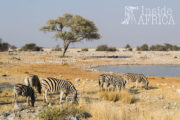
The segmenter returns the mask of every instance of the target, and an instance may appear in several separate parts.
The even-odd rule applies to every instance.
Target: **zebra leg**
[[[109,92],[110,91],[109,88],[110,84],[108,82],[107,87],[107,91]]]
[[[119,93],[121,90],[121,86],[119,84],[118,89],[119,87]]]
[[[67,97],[68,93],[65,93],[65,99],[67,102]]]
[[[113,85],[113,91],[117,90],[116,89],[116,85]]]
[[[46,95],[44,95],[45,99],[45,103],[49,102],[48,101],[47,96],[47,91],[46,89],[44,94]]]
[[[60,93],[60,99],[59,103],[61,104],[63,95],[64,93],[62,90]]]
[[[100,91],[104,90],[103,89],[103,83],[101,83],[100,86]]]
[[[17,97],[18,97],[16,93],[14,95],[14,103],[17,104]]]
[[[30,106],[29,97],[27,97],[27,105]]]
[[[136,84],[136,88],[138,88],[138,83],[139,83],[137,79]]]
[[[126,85],[129,90],[129,83],[126,79],[125,82],[126,80]]]
[[[29,105],[29,99],[28,98],[30,97],[26,97],[26,105],[30,106]]]

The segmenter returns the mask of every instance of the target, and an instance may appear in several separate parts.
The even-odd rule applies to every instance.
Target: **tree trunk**
[[[69,46],[70,42],[67,42],[67,43],[64,41],[63,45],[64,43],[63,47],[64,45],[63,51],[63,55],[62,56],[64,57],[67,50]]]

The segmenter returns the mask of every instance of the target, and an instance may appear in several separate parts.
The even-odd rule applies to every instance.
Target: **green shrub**
[[[57,46],[51,51],[61,51],[62,50],[59,45],[55,45]]]
[[[143,51],[148,51],[148,49],[149,49],[147,44],[144,44],[139,48]]]
[[[108,51],[108,46],[106,45],[99,45],[96,49],[96,51]]]
[[[64,120],[67,116],[68,115],[73,115],[73,116],[77,114],[82,114],[85,112],[80,107],[74,104],[68,103],[64,103],[62,107],[48,107],[46,108],[40,113],[39,118],[45,120]]]
[[[21,49],[21,51],[42,51],[43,50],[42,47],[36,46],[36,44],[34,43],[28,43],[30,44],[25,44]]]
[[[128,51],[132,51],[132,48],[128,48]]]
[[[88,51],[88,48],[82,48],[81,51]]]
[[[110,51],[113,52],[118,50],[114,47],[109,47],[107,51]]]
[[[1,42],[0,45],[0,51],[8,51],[8,49],[10,45],[7,43],[5,43]]]
[[[99,45],[96,49],[96,51],[109,51],[114,52],[112,51],[116,51],[118,50],[114,47],[109,47],[106,45]]]
[[[131,48],[132,47],[128,44],[124,47],[127,49]]]
[[[125,47],[125,49],[129,50],[127,51],[132,51],[132,49],[130,45],[128,43]]]

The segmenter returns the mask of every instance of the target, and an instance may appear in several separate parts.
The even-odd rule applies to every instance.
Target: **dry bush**
[[[113,105],[107,102],[97,102],[89,104],[88,103],[87,108],[88,112],[92,115],[92,118],[89,119],[96,120],[122,120],[125,115],[120,109],[119,111],[119,108],[112,106]]]
[[[120,92],[115,92],[117,91],[113,92],[102,92],[100,93],[100,97],[104,99],[105,100],[112,101],[117,102],[115,101],[120,101],[126,104],[130,104],[135,102],[136,100],[134,96],[130,94],[127,90],[124,90]]]
[[[2,97],[14,96],[13,95],[13,91],[9,89],[4,89],[0,95]]]
[[[159,111],[151,111],[148,109],[141,109],[137,107],[135,110],[128,111],[128,107],[123,107],[117,106],[114,104],[110,102],[100,101],[102,102],[97,102],[91,103],[87,105],[86,106],[87,111],[92,115],[92,119],[91,117],[90,120],[179,120],[180,116],[180,114],[177,113],[179,112],[169,113],[168,113],[165,111],[157,110]]]

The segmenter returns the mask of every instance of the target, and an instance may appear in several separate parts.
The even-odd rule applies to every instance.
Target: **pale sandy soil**
[[[6,111],[13,108],[11,102],[13,99],[12,87],[11,84],[19,83],[23,83],[24,77],[29,73],[38,75],[40,78],[45,77],[53,77],[71,80],[81,95],[81,97],[98,98],[99,100],[99,92],[97,80],[99,75],[103,73],[99,71],[94,71],[89,68],[104,65],[109,65],[132,64],[180,64],[180,52],[134,52],[125,51],[113,52],[96,52],[92,49],[88,52],[77,52],[81,49],[72,49],[67,52],[67,58],[60,58],[61,52],[21,52],[16,55],[9,55],[5,52],[0,54],[0,87],[4,85],[5,87],[1,89],[0,98],[0,112]],[[180,78],[170,77],[165,77],[147,76],[153,89],[147,90],[140,88],[131,90],[131,94],[138,100],[133,104],[126,104],[119,102],[114,103],[102,100],[98,101],[101,103],[111,105],[113,110],[125,111],[126,114],[130,114],[131,116],[140,117],[144,118],[145,117],[149,120],[152,116],[156,119],[162,115],[168,118],[173,119],[178,119],[177,113],[180,113],[180,94],[175,91],[180,88]],[[130,56],[130,58],[89,58],[92,56]],[[75,78],[81,78],[80,82],[75,82]],[[43,104],[42,101],[38,101],[38,105]],[[88,93],[94,91],[93,95]],[[39,96],[39,99],[42,99],[42,96]],[[144,116],[141,116],[143,112]],[[96,118],[90,118],[93,119],[98,119]],[[17,60],[16,58],[21,59]],[[98,107],[98,103],[93,103],[97,104]],[[4,76],[1,75],[8,75]]]

